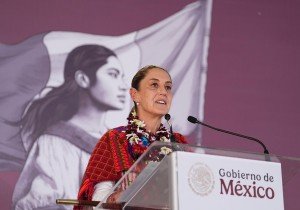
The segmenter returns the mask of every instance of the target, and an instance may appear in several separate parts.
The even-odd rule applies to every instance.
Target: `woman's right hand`
[[[125,190],[130,186],[137,176],[137,174],[133,172],[132,172],[128,174],[122,182],[121,185],[121,189],[124,191]]]
[[[121,194],[122,193],[128,188],[135,179],[137,176],[137,174],[132,172],[133,173],[130,173],[126,176],[122,182],[120,187],[107,198],[107,202],[110,203],[116,203],[116,202],[120,196]]]

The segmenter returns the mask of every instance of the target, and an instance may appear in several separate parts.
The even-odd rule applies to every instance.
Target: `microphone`
[[[207,127],[217,131],[223,132],[228,134],[240,137],[257,142],[258,143],[262,146],[264,150],[264,154],[266,155],[266,160],[269,161],[270,161],[269,152],[266,147],[264,143],[258,139],[257,139],[253,137],[248,136],[241,134],[230,131],[225,130],[211,126],[200,121],[196,118],[192,116],[190,116],[186,119],[190,122],[194,124],[200,124]]]
[[[168,123],[169,123],[170,118],[171,118],[170,114],[167,114],[164,116]]]
[[[176,142],[173,132],[172,128],[172,124],[170,122],[171,117],[170,114],[167,114],[164,116],[170,128],[170,141],[172,142]]]

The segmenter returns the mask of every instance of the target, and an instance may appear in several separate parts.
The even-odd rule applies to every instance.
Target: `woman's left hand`
[[[123,191],[120,189],[116,191],[111,194],[107,199],[107,203],[116,203],[116,202],[120,196]]]

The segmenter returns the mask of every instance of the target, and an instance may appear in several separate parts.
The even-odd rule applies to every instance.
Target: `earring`
[[[139,102],[136,102],[137,107],[139,104]]]

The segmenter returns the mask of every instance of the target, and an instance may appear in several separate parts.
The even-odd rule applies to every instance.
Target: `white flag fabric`
[[[5,121],[14,122],[20,119],[32,98],[42,97],[48,86],[57,86],[63,83],[63,67],[67,54],[77,46],[87,44],[97,44],[105,46],[116,52],[123,66],[129,86],[131,78],[140,67],[151,64],[160,66],[168,70],[172,77],[174,85],[174,93],[173,104],[170,111],[174,130],[188,136],[188,141],[193,144],[201,144],[201,131],[187,122],[187,115],[193,115],[203,120],[203,110],[206,76],[208,43],[210,26],[211,1],[202,0],[189,5],[179,12],[160,22],[144,29],[120,36],[105,36],[71,32],[54,31],[49,33],[36,35],[21,43],[13,46],[0,45],[0,67],[1,71],[0,108],[1,125],[0,130],[1,134],[0,155],[2,170],[9,169],[21,169],[23,164],[30,144],[21,138],[17,128]],[[108,127],[114,127],[126,123],[126,118],[133,103],[128,100],[125,109],[120,111],[109,111],[106,123]]]
[[[160,66],[168,70],[172,77],[175,87],[173,104],[170,113],[174,122],[174,130],[178,131],[185,135],[190,135],[195,128],[187,122],[187,116],[192,115],[203,119],[203,113],[204,93],[206,77],[206,69],[207,65],[206,60],[207,56],[210,21],[210,10],[208,1],[201,1],[187,6],[183,10],[164,20],[147,28],[132,33],[117,37],[111,37],[76,33],[54,32],[46,35],[44,41],[49,51],[51,63],[51,70],[59,69],[62,74],[64,60],[70,50],[79,45],[90,43],[94,43],[106,46],[115,51],[122,62],[127,77],[128,85],[138,68],[151,64]],[[119,121],[114,120],[110,122],[113,125],[120,125]],[[199,143],[201,139],[191,139],[192,143]],[[123,119],[125,119],[129,111],[129,109],[124,112]],[[120,117],[120,112],[116,114]]]

